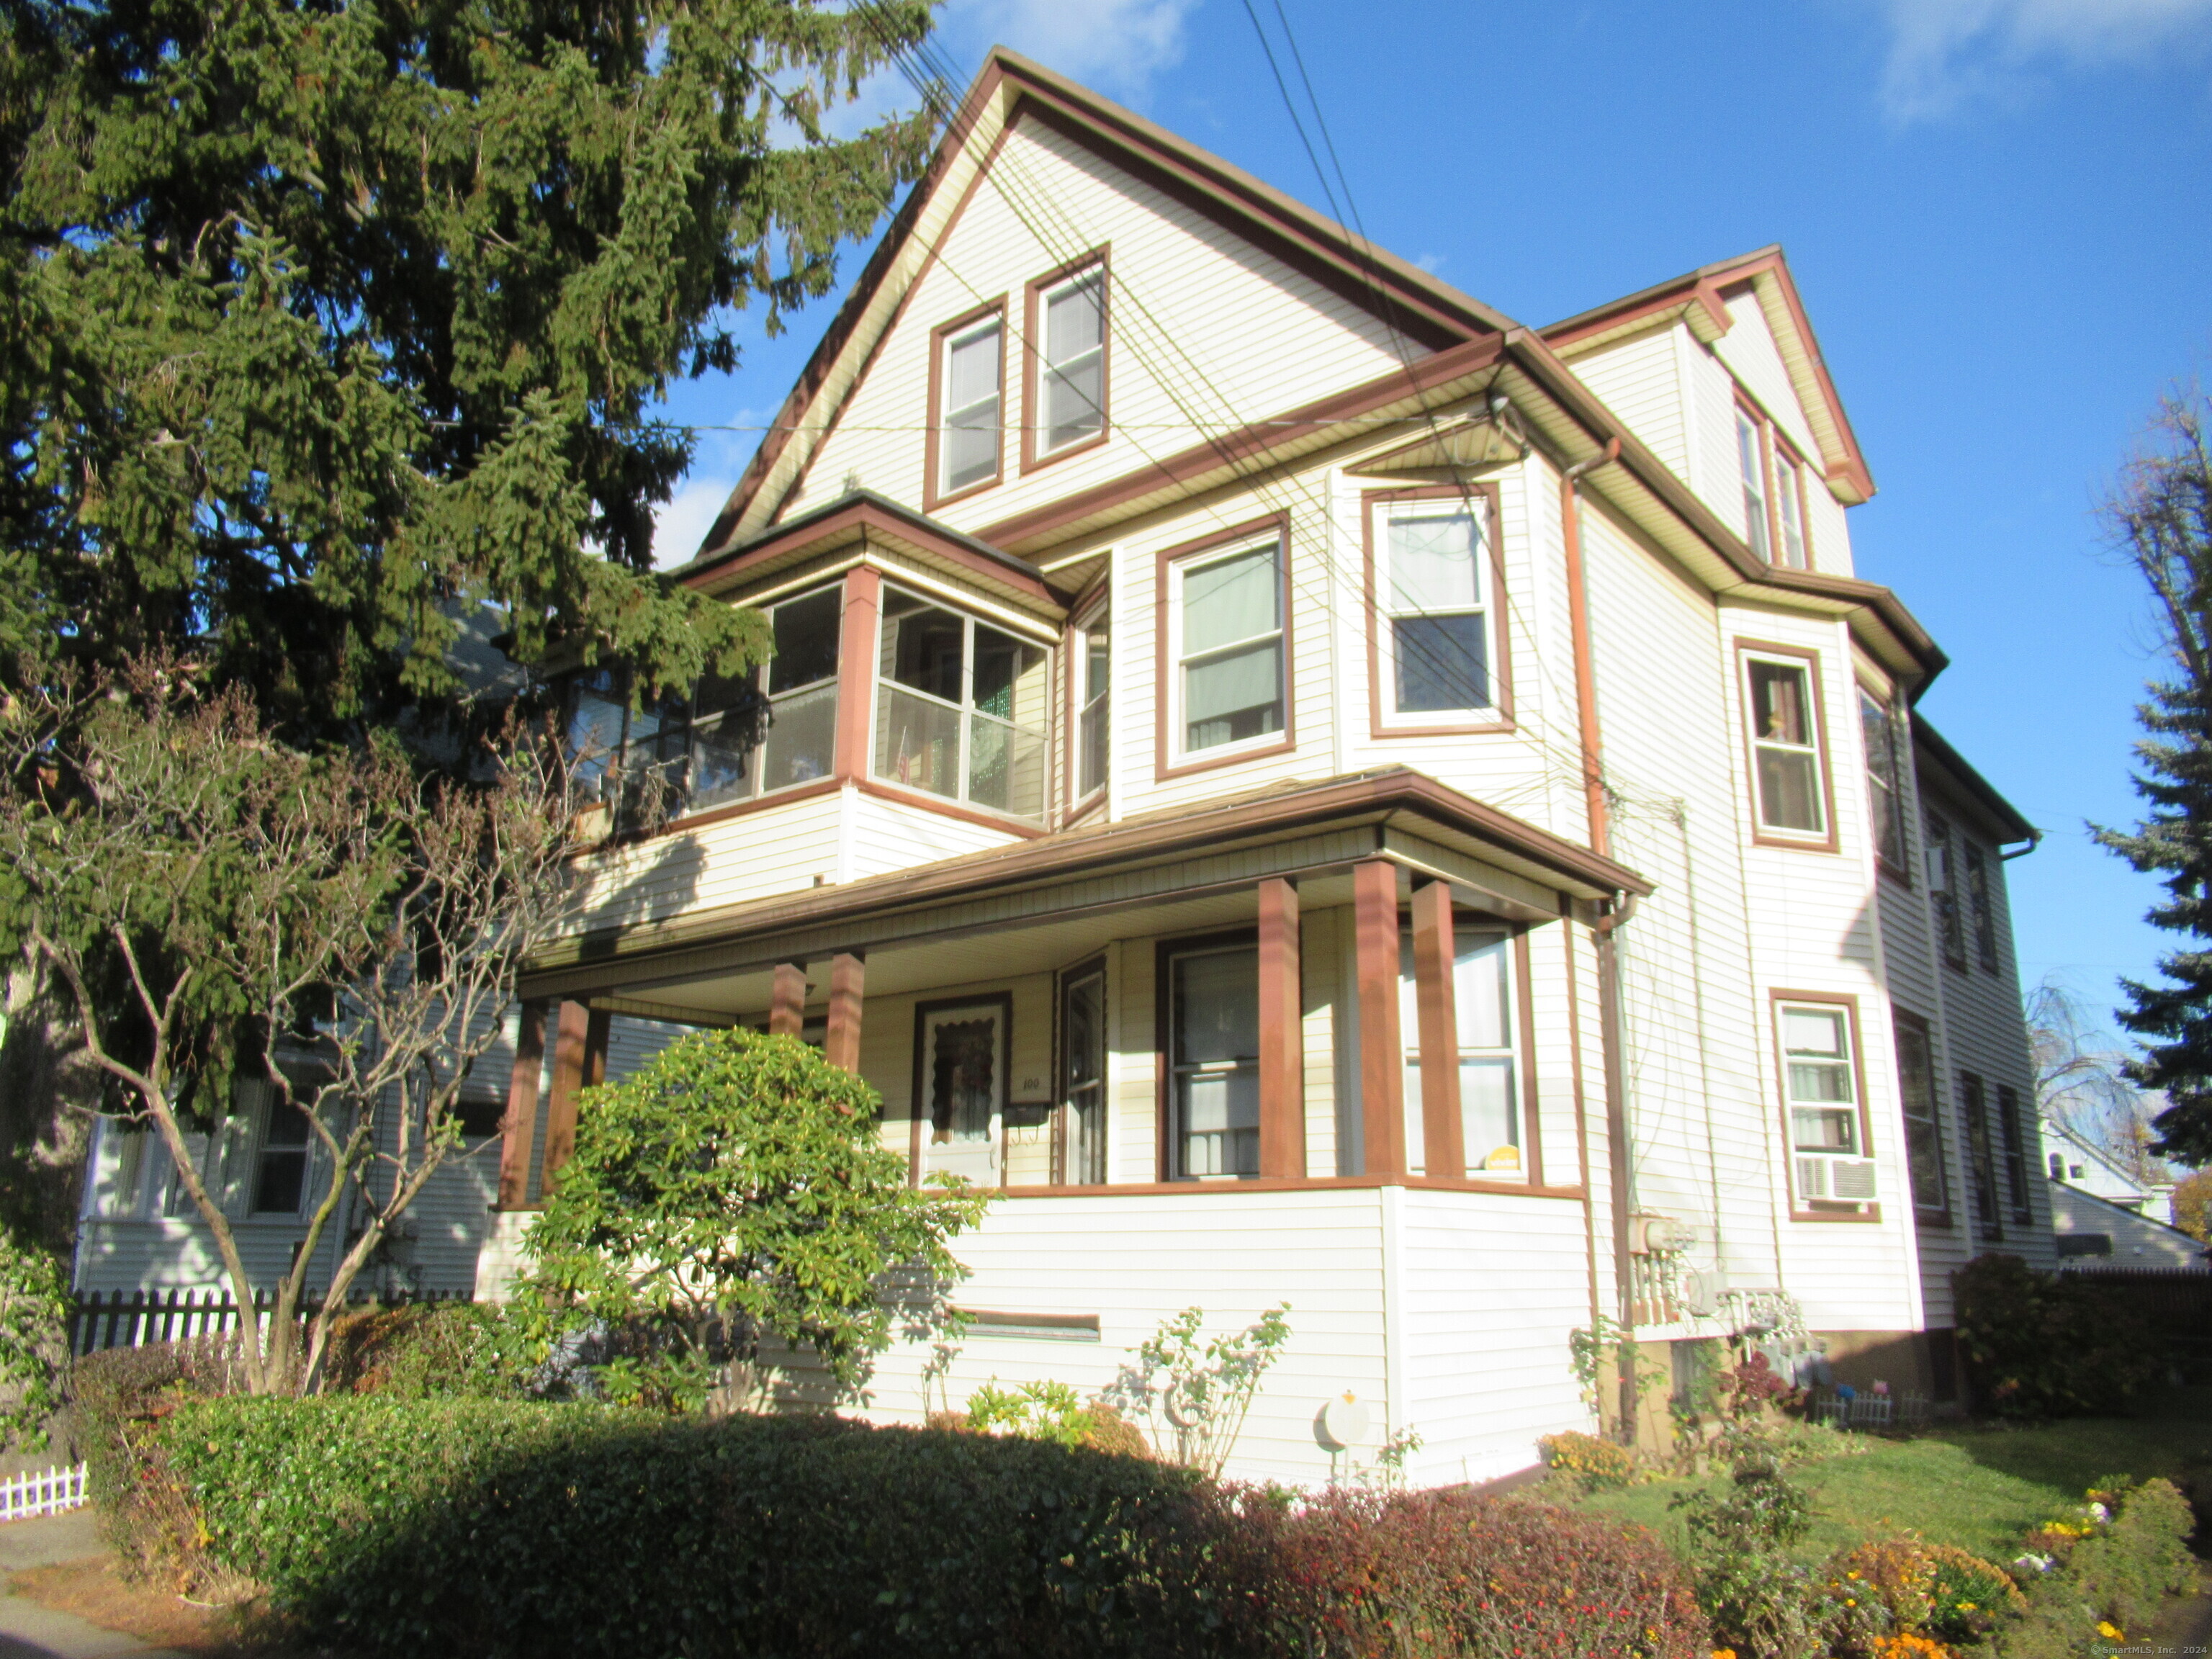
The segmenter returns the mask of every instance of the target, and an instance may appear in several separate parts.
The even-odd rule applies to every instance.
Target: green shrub
[[[2125,1411],[2135,1392],[2158,1375],[2162,1350],[2148,1322],[2129,1301],[2116,1298],[2088,1280],[2033,1269],[2017,1257],[1991,1253],[1953,1271],[1957,1333],[1978,1400],[1993,1414],[2020,1419],[2110,1414]]]
[[[1312,1498],[1282,1522],[1276,1652],[1392,1659],[1405,1654],[1588,1656],[1589,1659],[1699,1659],[1711,1650],[1705,1626],[1682,1570],[1648,1530],[1586,1510],[1476,1497],[1460,1488],[1391,1494],[1337,1488]]]
[[[684,1419],[598,1405],[459,1401],[407,1402],[371,1396],[300,1401],[226,1400],[185,1404],[166,1419],[159,1438],[171,1473],[192,1501],[214,1564],[258,1580],[305,1638],[366,1654],[585,1655],[1197,1655],[1255,1653],[1273,1519],[1186,1470],[1023,1438],[867,1427],[823,1418]]]
[[[366,1309],[335,1320],[322,1382],[325,1393],[380,1394],[403,1399],[517,1397],[525,1390],[532,1367],[520,1336],[498,1306],[465,1302]]]

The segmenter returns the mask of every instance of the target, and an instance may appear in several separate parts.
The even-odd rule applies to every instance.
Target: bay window
[[[995,479],[1000,475],[1003,408],[1004,319],[995,307],[984,314],[944,330],[938,337],[938,432],[935,493],[939,497],[954,495]]]
[[[1461,923],[1454,926],[1453,999],[1457,1034],[1459,1085],[1465,1170],[1437,1169],[1433,1159],[1424,1158],[1422,1168],[1430,1176],[1521,1172],[1523,1166],[1518,1105],[1515,1038],[1513,948],[1510,936],[1498,927]],[[1419,1000],[1413,935],[1409,927],[1401,934],[1400,1027],[1405,1051],[1404,1098],[1409,1148],[1423,1144]]]
[[[1067,280],[1045,289],[1036,297],[1041,317],[1032,313],[1031,335],[1038,351],[1036,389],[1039,406],[1031,417],[1035,458],[1042,460],[1103,434],[1106,417],[1106,270],[1095,264]]]
[[[1048,756],[1044,715],[1048,657],[1044,648],[957,611],[886,585],[883,597],[873,772],[879,779],[963,803],[1034,821],[1043,816]]]
[[[1860,1111],[1855,1023],[1848,1003],[1780,1000],[1775,1004],[1788,1135],[1791,1152],[1796,1195],[1801,1206],[1864,1202],[1875,1197],[1875,1169],[1864,1140]]]
[[[1493,708],[1493,618],[1497,607],[1482,523],[1463,499],[1381,506],[1377,586],[1382,601],[1379,644],[1389,714],[1413,720],[1485,713]]]
[[[1901,876],[1909,869],[1904,786],[1905,775],[1899,722],[1889,706],[1863,689],[1859,691],[1861,723],[1869,787],[1870,822],[1878,860],[1884,866]]]
[[[1170,566],[1170,630],[1178,751],[1182,757],[1237,744],[1256,744],[1285,731],[1287,714],[1285,567],[1281,538],[1275,535],[1261,544],[1196,556]]]
[[[1791,655],[1745,653],[1745,691],[1750,717],[1755,818],[1760,832],[1793,839],[1825,840],[1827,831],[1824,765],[1812,659]]]

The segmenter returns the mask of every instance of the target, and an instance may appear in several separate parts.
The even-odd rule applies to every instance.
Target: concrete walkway
[[[0,1595],[0,1659],[187,1659],[175,1650],[152,1647],[131,1636],[103,1629],[74,1615],[50,1610],[11,1595]],[[98,1534],[93,1510],[85,1507],[60,1516],[0,1524],[0,1574],[106,1554],[106,1547]]]

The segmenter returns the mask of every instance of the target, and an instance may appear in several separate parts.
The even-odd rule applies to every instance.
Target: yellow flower
[[[2115,1626],[2110,1621],[2100,1620],[2097,1626],[2098,1634],[2110,1640],[2118,1641],[2124,1639],[2124,1632]]]

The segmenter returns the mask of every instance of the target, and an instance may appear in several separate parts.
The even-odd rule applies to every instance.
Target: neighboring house
[[[1163,130],[1018,58],[998,53],[854,289],[684,581],[771,615],[779,652],[763,679],[634,712],[617,672],[571,684],[575,726],[606,744],[612,838],[587,860],[595,888],[586,927],[527,976],[482,1295],[514,1272],[522,1230],[576,1134],[576,1093],[695,1025],[761,1024],[806,1035],[882,1094],[884,1135],[919,1180],[944,1170],[1002,1194],[958,1248],[973,1323],[941,1390],[1052,1376],[1093,1391],[1178,1309],[1227,1331],[1286,1301],[1292,1336],[1244,1428],[1233,1472],[1310,1482],[1331,1472],[1316,1413],[1347,1390],[1372,1404],[1373,1438],[1417,1432],[1416,1481],[1491,1478],[1531,1464],[1539,1434],[1588,1426],[1569,1339],[1599,1319],[1633,1322],[1646,1348],[1779,1325],[1824,1337],[1838,1375],[1951,1395],[1949,1267],[1987,1247],[2054,1260],[2002,863],[2034,832],[1910,709],[1946,659],[1892,592],[1854,576],[1845,511],[1874,487],[1779,251],[1727,261],[1544,329],[1527,329]],[[883,1419],[920,1420],[928,1348],[902,1345],[879,1363],[864,1408]],[[623,832],[625,800],[648,774],[677,793],[678,815],[655,834]]]
[[[2083,1268],[2185,1267],[2212,1271],[2204,1245],[2168,1220],[2172,1182],[2141,1180],[2087,1139],[2053,1119],[2042,1123],[2053,1224],[2062,1266]]]

